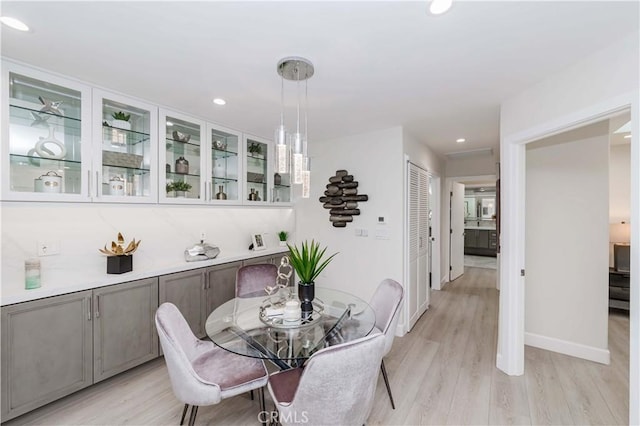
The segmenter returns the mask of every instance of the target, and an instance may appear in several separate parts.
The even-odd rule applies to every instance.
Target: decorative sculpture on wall
[[[329,182],[326,186],[325,196],[318,198],[325,209],[329,209],[330,217],[330,221],[334,227],[341,228],[346,227],[347,223],[353,221],[353,216],[361,214],[358,208],[358,202],[368,201],[368,196],[363,194],[358,196],[357,190],[358,186],[358,182],[354,180],[354,176],[349,174],[346,170],[337,170],[335,176],[329,177]]]

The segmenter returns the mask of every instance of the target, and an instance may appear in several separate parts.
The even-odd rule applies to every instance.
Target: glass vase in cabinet
[[[240,160],[241,146],[241,134],[232,130],[210,125],[208,130],[208,134],[210,139],[209,172],[210,199],[212,203],[238,203],[240,199],[239,177],[241,176],[241,164]]]
[[[90,87],[7,61],[3,61],[2,85],[3,91],[2,140],[3,157],[2,178],[2,199],[10,200],[59,201],[90,201],[90,196],[91,136]]]
[[[271,186],[270,177],[270,172],[271,168],[269,162],[271,158],[270,151],[270,143],[266,140],[250,136],[244,138],[245,150],[245,192],[244,203],[250,204],[270,202],[268,190]]]
[[[160,202],[175,203],[202,203],[210,196],[205,183],[206,177],[206,164],[203,146],[206,127],[204,122],[183,115],[175,112],[166,111],[161,109],[159,116],[159,123],[161,139],[160,143],[159,158],[160,177],[159,182],[159,196]]]
[[[155,106],[114,94],[94,89],[94,124],[98,138],[94,156],[96,187],[95,197],[98,201],[117,202],[134,202],[153,203],[158,201],[157,173],[158,127],[157,120],[158,114]]]

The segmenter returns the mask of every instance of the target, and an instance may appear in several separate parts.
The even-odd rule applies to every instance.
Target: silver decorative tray
[[[284,310],[285,303],[289,300],[285,298],[269,297],[262,302],[259,311],[259,319],[268,326],[276,328],[286,329],[299,328],[305,326],[310,326],[316,324],[322,319],[322,315],[324,311],[324,303],[318,299],[314,299],[312,303],[313,307],[313,311],[309,318],[291,321],[283,319],[283,314],[275,315],[267,315],[269,309],[280,309]]]

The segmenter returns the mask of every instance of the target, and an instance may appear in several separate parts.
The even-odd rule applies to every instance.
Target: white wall
[[[325,141],[317,141],[309,146],[312,165],[311,198],[298,200],[296,206],[296,242],[313,239],[328,247],[327,253],[340,252],[315,283],[319,285],[344,290],[369,301],[381,279],[390,278],[403,283],[403,175],[402,128],[396,127],[381,131]],[[358,207],[361,212],[346,228],[334,228],[329,220],[329,213],[319,200],[325,191],[328,180],[339,169],[347,170],[359,184],[357,194],[368,194],[368,202],[360,202]],[[389,240],[375,239],[375,233],[378,228],[385,228],[389,234]],[[355,236],[355,228],[368,230],[368,237]],[[378,216],[384,216],[386,225],[377,225]]]
[[[500,121],[501,139],[533,127],[538,124],[555,121],[561,116],[574,113],[604,100],[636,90],[638,86],[638,68],[639,34],[636,32],[572,65],[502,103]]]
[[[496,163],[499,162],[499,158],[498,153],[487,154],[481,154],[455,157],[451,158],[447,158],[445,168],[445,176],[450,177],[474,176],[491,175],[496,175]]]
[[[631,144],[625,145],[619,145],[611,146],[610,151],[610,183],[609,187],[610,197],[610,223],[619,223],[623,221],[629,222],[630,212],[631,183],[630,179],[631,175]]]
[[[216,244],[221,250],[219,257],[231,256],[246,252],[251,240],[251,233],[267,233],[266,240],[268,247],[277,247],[277,231],[282,230],[295,231],[295,216],[292,208],[244,208],[197,206],[133,205],[64,203],[32,203],[2,202],[0,206],[2,211],[2,274],[1,287],[3,294],[14,293],[24,288],[24,259],[35,256],[37,240],[61,242],[61,254],[40,258],[42,267],[42,286],[46,287],[49,280],[76,280],[91,276],[97,271],[106,273],[106,257],[97,251],[107,243],[116,239],[118,232],[122,232],[127,242],[134,238],[142,241],[134,257],[134,271],[147,268],[154,268],[184,262],[184,250],[199,241],[201,232],[206,232],[206,241]]]
[[[638,90],[640,31],[635,31],[619,41],[550,76],[543,81],[503,102],[501,108],[501,149],[502,195],[500,280],[501,284],[497,366],[509,374],[522,374],[524,369],[524,283],[519,271],[524,267],[524,196],[524,151],[522,144],[590,120],[631,104],[632,132],[640,135],[640,121],[639,116],[640,98]],[[630,347],[630,424],[640,424],[640,274],[631,274]],[[631,147],[631,207],[632,239],[631,263],[632,271],[640,270],[640,234],[637,227],[640,222],[640,147],[636,136]]]
[[[605,363],[609,363],[608,338],[608,245],[609,238],[608,197],[608,139],[606,135],[539,147],[536,143],[527,144],[526,156],[526,225],[525,340],[527,344]]]

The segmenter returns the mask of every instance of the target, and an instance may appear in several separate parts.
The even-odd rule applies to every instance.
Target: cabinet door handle
[[[87,170],[87,196],[90,197],[91,197],[91,171],[89,170]]]
[[[97,295],[96,298],[96,313],[95,311],[96,318],[99,318],[100,316],[100,295]]]
[[[96,197],[99,197],[99,173],[100,172],[96,171]]]
[[[88,297],[84,299],[84,303],[86,304],[87,308],[87,320],[90,321],[91,321],[92,317],[91,312],[91,299]]]
[[[213,183],[211,180],[209,183],[209,188],[210,196],[209,201],[212,201],[213,199]]]

